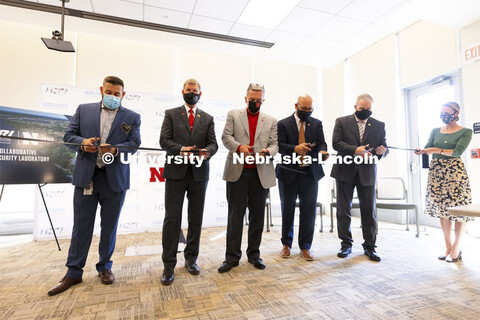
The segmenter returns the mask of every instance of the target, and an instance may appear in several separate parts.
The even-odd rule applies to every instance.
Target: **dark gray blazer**
[[[214,127],[214,121],[212,116],[205,112],[197,108],[193,129],[191,132],[190,127],[186,113],[185,106],[183,106],[166,110],[163,124],[161,129],[160,142],[161,148],[167,150],[167,156],[172,155],[179,155],[182,147],[187,146],[195,146],[199,149],[207,149],[210,153],[210,157],[204,161],[201,167],[192,166],[192,170],[193,176],[196,181],[207,181],[209,178],[209,159],[216,153],[218,149]],[[163,178],[170,179],[183,179],[188,168],[188,164],[177,164],[173,163],[166,163],[163,174]]]
[[[339,156],[344,156],[348,155],[353,156],[357,147],[364,145],[368,145],[375,148],[381,145],[387,147],[386,142],[385,123],[370,117],[367,121],[362,141],[360,141],[358,126],[354,114],[338,118],[337,117],[333,133],[332,144],[333,148]],[[358,171],[361,186],[371,186],[375,185],[376,177],[376,164],[344,164],[334,164],[331,173],[331,177],[346,182],[353,182]],[[372,154],[380,160],[388,154],[388,151],[382,155],[376,155],[374,150]]]

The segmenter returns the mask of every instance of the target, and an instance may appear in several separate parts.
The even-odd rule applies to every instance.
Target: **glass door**
[[[439,116],[441,106],[446,102],[451,101],[455,101],[462,105],[459,78],[458,73],[452,75],[442,76],[424,84],[411,88],[405,90],[407,107],[406,112],[408,141],[411,148],[423,148],[427,142],[432,129],[443,126]],[[408,153],[409,172],[409,188],[410,192],[409,199],[417,204],[420,211],[420,224],[432,226],[439,226],[439,220],[423,214],[428,173],[428,169],[422,169],[422,156],[417,156],[412,152]],[[462,120],[461,118],[458,125],[462,125]]]

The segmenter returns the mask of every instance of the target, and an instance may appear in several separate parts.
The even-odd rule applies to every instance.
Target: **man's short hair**
[[[184,90],[187,84],[195,85],[198,85],[199,91],[201,91],[201,86],[200,84],[196,79],[192,78],[191,79],[187,79],[184,83],[183,88]]]
[[[105,85],[105,83],[109,83],[113,85],[121,85],[123,90],[124,88],[124,81],[119,78],[115,76],[108,76],[104,79],[103,84],[104,87]]]
[[[366,93],[365,93],[363,94],[362,94],[357,97],[356,104],[357,105],[360,100],[370,100],[373,105],[373,100],[372,96]]]
[[[250,90],[255,91],[262,91],[263,94],[265,94],[265,89],[263,84],[254,83],[250,83],[247,89],[247,95]]]

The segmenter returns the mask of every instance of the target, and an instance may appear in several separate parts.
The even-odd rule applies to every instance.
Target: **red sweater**
[[[249,130],[250,140],[249,144],[250,146],[254,146],[254,142],[256,130],[257,125],[258,121],[259,112],[255,113],[257,114],[252,114],[247,110],[248,121],[249,125]],[[256,168],[256,164],[255,163],[251,164],[244,163],[244,168]],[[237,151],[238,153],[238,148]]]

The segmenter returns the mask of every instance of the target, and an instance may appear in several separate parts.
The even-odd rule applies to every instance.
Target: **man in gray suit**
[[[225,262],[217,269],[221,273],[230,271],[234,267],[238,266],[242,254],[241,249],[241,243],[243,227],[243,220],[247,205],[249,210],[248,244],[247,253],[248,261],[253,264],[255,268],[264,269],[265,265],[261,258],[259,249],[264,225],[264,216],[266,199],[268,194],[268,189],[276,185],[274,167],[271,158],[278,152],[277,135],[277,121],[272,117],[260,112],[261,105],[264,101],[265,90],[263,85],[251,83],[248,88],[245,100],[247,107],[229,111],[222,137],[223,144],[229,151],[225,165],[223,179],[227,181],[228,219]],[[257,157],[256,161],[237,161],[239,157]]]
[[[181,228],[183,202],[186,191],[188,200],[188,223],[187,244],[184,251],[185,265],[190,274],[197,275],[201,272],[196,262],[198,255],[206,190],[209,177],[209,160],[217,151],[218,147],[215,134],[213,117],[196,106],[202,93],[200,85],[196,79],[188,79],[184,84],[182,92],[185,104],[179,107],[166,110],[160,137],[160,146],[167,151],[167,158],[181,155],[193,159],[193,155],[202,157],[201,161],[189,161],[180,164],[167,160],[163,173],[165,180],[165,215],[162,236],[164,271],[160,282],[165,285],[171,284],[174,279],[174,268],[176,264],[178,244]]]
[[[338,235],[341,240],[341,248],[337,255],[341,258],[345,258],[351,253],[353,240],[350,226],[351,222],[351,210],[353,193],[356,187],[359,200],[362,229],[364,241],[363,246],[365,254],[373,261],[381,261],[380,257],[375,253],[376,241],[377,223],[375,209],[376,164],[367,162],[359,164],[351,161],[353,157],[357,156],[367,159],[372,156],[381,159],[387,155],[385,124],[371,117],[373,100],[369,94],[363,94],[357,97],[354,114],[336,119],[333,135],[333,147],[343,159],[343,163],[334,164],[330,176],[336,179],[337,209],[337,223]]]

